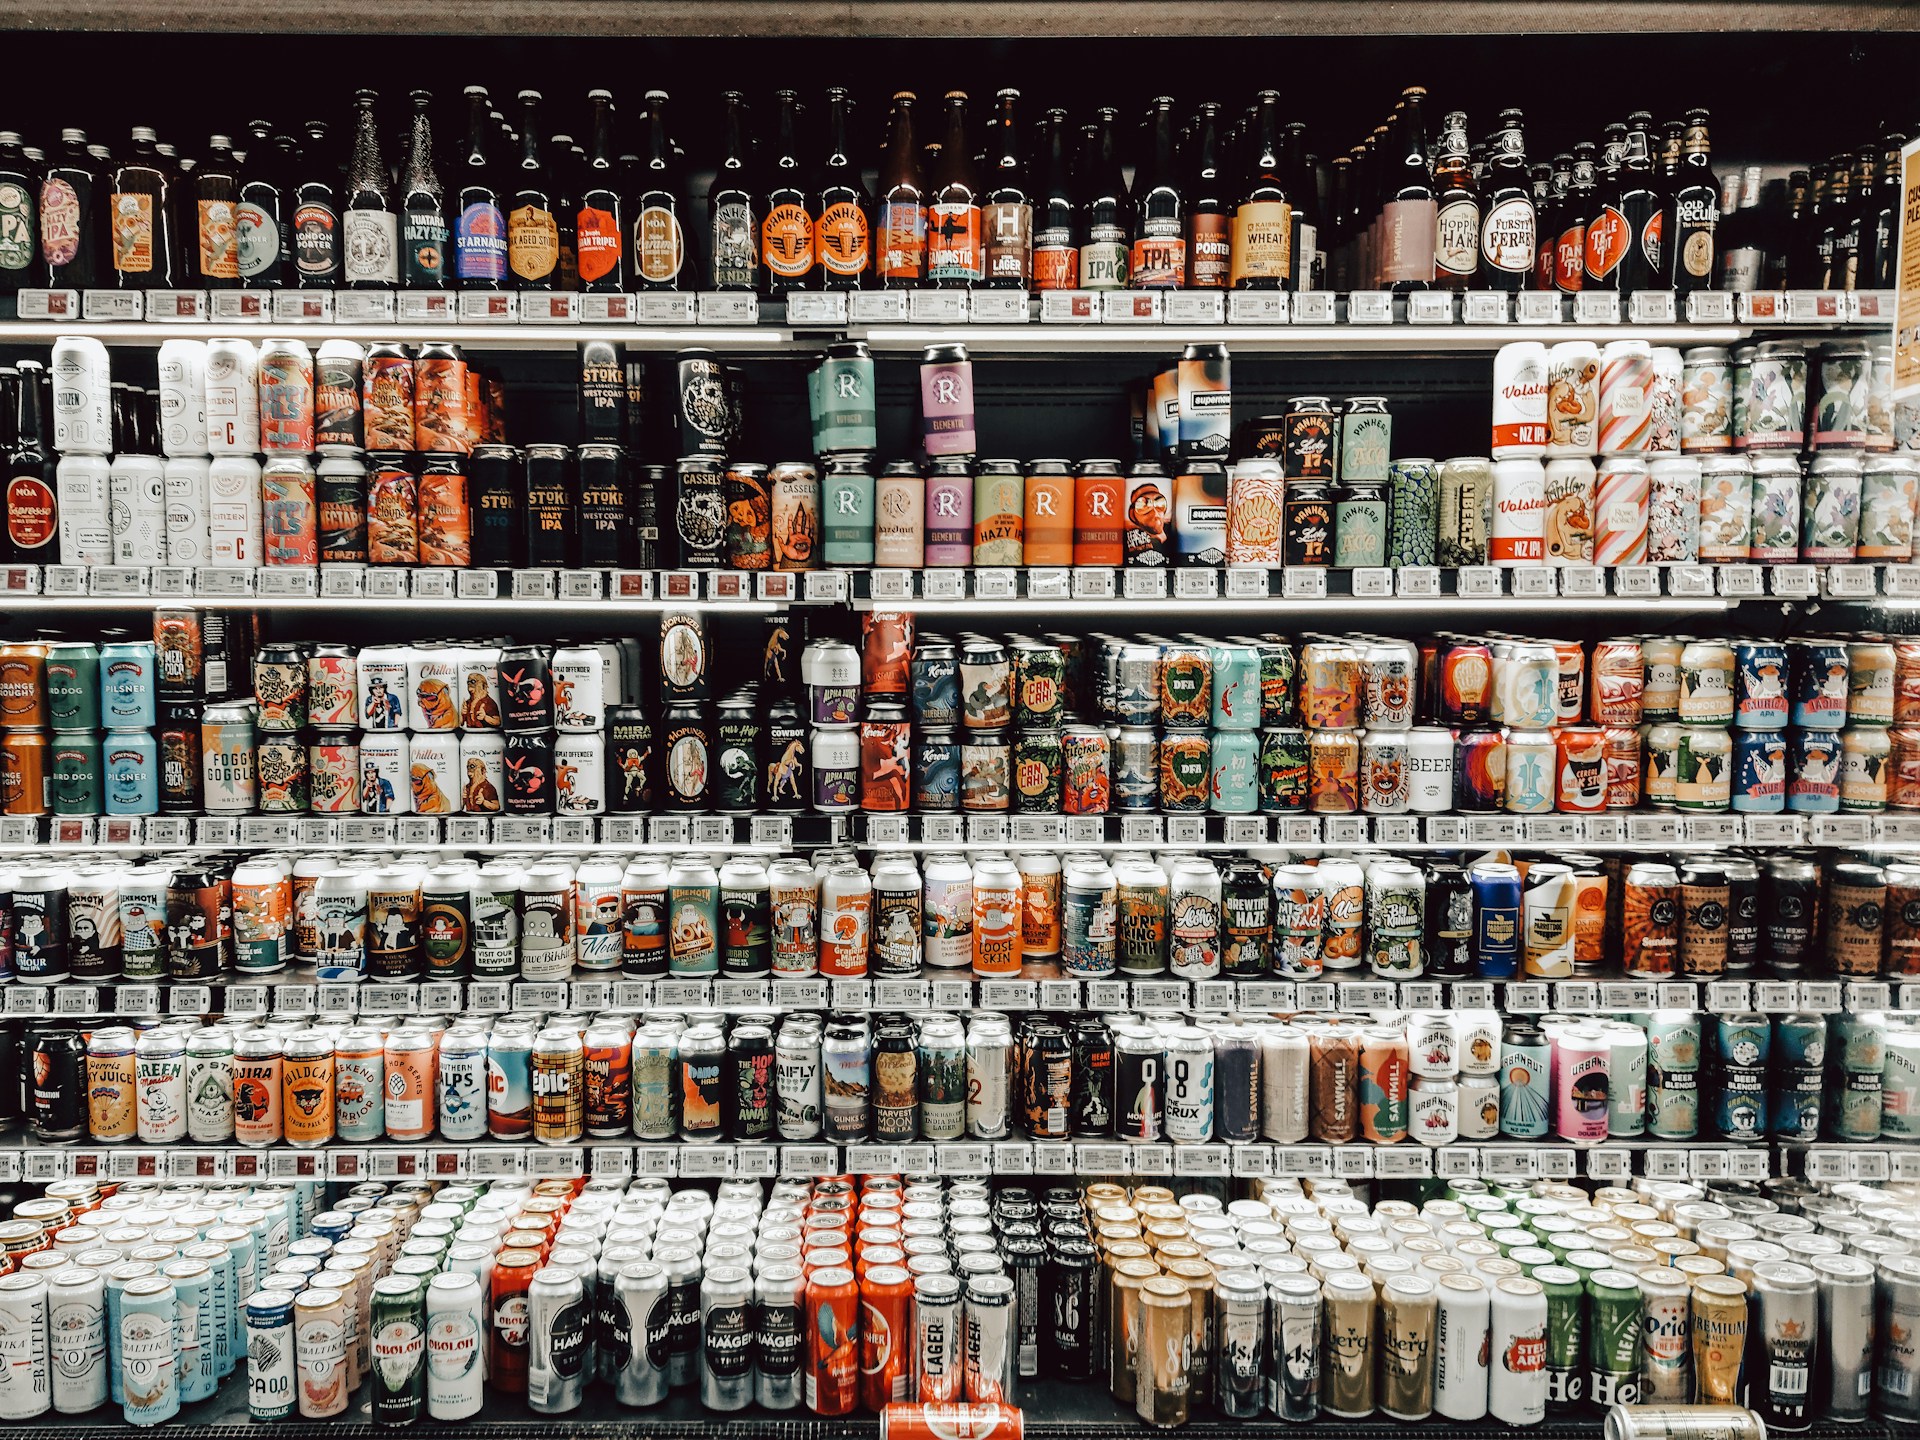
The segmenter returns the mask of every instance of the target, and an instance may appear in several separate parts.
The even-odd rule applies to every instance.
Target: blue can
[[[111,642],[100,647],[100,663],[102,721],[106,729],[150,729],[156,722],[155,652],[152,641]]]
[[[1883,1078],[1886,1062],[1886,1032],[1883,1016],[1869,1013],[1830,1016],[1827,1053],[1838,1061],[1837,1081],[1827,1088],[1825,1110],[1827,1131],[1834,1139],[1850,1142],[1870,1142],[1880,1138],[1883,1131]]]
[[[315,1217],[312,1230],[314,1235],[332,1242],[336,1242],[347,1237],[354,1225],[355,1215],[346,1211],[331,1210],[322,1212]]]
[[[178,1414],[181,1402],[182,1345],[176,1335],[181,1321],[175,1284],[156,1273],[129,1280],[121,1287],[116,1316],[112,1284],[108,1284],[109,1318],[114,1345],[113,1389],[120,1395],[124,1419],[132,1425],[147,1426],[163,1423]]]
[[[1850,680],[1849,655],[1844,641],[1800,640],[1792,643],[1789,654],[1789,679],[1792,724],[1797,727],[1820,729],[1837,729],[1844,725],[1847,712]]]
[[[1773,1021],[1769,1070],[1771,1082],[1768,1106],[1771,1133],[1784,1139],[1815,1140],[1820,1136],[1827,1026],[1823,1017],[1815,1015],[1785,1015]]]
[[[190,1404],[214,1395],[220,1378],[214,1341],[216,1318],[211,1269],[202,1261],[182,1259],[169,1263],[160,1272],[175,1288],[178,1319],[176,1334],[179,1402]]]
[[[1840,809],[1840,777],[1842,761],[1841,733],[1837,730],[1813,729],[1795,729],[1788,734],[1787,773],[1791,777],[1787,784],[1786,809],[1798,814],[1834,813]]]
[[[1499,1082],[1500,1094],[1500,1134],[1507,1139],[1540,1139],[1548,1135],[1551,1118],[1551,1049],[1543,1029],[1529,1020],[1521,1019],[1507,1022],[1502,1035]]]
[[[1737,730],[1734,735],[1734,764],[1731,792],[1731,809],[1737,813],[1778,814],[1786,809],[1787,736],[1777,731]]]
[[[1242,730],[1215,730],[1212,735],[1211,756],[1210,808],[1216,814],[1253,814],[1258,806],[1258,740],[1254,733]]]
[[[145,730],[107,731],[103,744],[102,764],[105,783],[105,813],[110,816],[141,816],[158,814],[158,770],[157,747],[152,732]]]
[[[124,1359],[122,1335],[123,1296],[127,1286],[135,1280],[158,1277],[158,1268],[150,1262],[127,1261],[109,1268],[104,1277],[105,1307],[110,1359],[108,1369],[110,1402],[116,1404],[124,1404]]]
[[[1785,729],[1789,719],[1787,651],[1783,644],[1770,641],[1735,641],[1735,728],[1753,731],[1776,731]]]
[[[915,725],[936,728],[957,727],[961,722],[962,710],[957,653],[949,642],[922,638],[916,645],[910,667],[910,697]]]
[[[1482,861],[1472,866],[1468,874],[1474,891],[1474,960],[1477,979],[1514,979],[1518,974],[1521,944],[1520,919],[1523,886],[1517,868],[1504,862]]]
[[[918,732],[914,748],[913,795],[915,810],[925,813],[951,813],[959,809],[960,745],[953,730],[923,731]]]
[[[1251,644],[1225,644],[1212,647],[1212,706],[1211,723],[1215,730],[1254,731],[1260,727],[1262,706],[1261,656],[1259,650]]]
[[[1715,1031],[1720,1087],[1715,1104],[1715,1128],[1719,1138],[1736,1141],[1758,1141],[1767,1135],[1768,1093],[1768,1064],[1771,1052],[1772,1026],[1768,1017],[1761,1014],[1736,1014],[1717,1017]]]
[[[210,1270],[214,1316],[211,1345],[214,1354],[217,1379],[223,1380],[234,1372],[237,1365],[236,1357],[244,1353],[239,1325],[238,1282],[237,1267],[229,1247],[223,1243],[204,1241],[184,1248],[181,1253],[183,1259],[205,1263]]]

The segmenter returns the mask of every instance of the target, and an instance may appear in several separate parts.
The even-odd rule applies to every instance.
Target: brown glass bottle
[[[848,133],[851,102],[846,88],[834,87],[827,91],[826,149],[813,202],[815,283],[818,288],[838,290],[860,289],[872,268],[873,247],[868,195],[857,164],[851,156]]]
[[[893,98],[886,146],[878,176],[875,216],[877,275],[881,288],[916,288],[926,275],[927,219],[926,193],[913,121],[916,96],[911,91],[900,91]]]
[[[170,287],[175,280],[171,198],[168,172],[156,148],[155,132],[150,127],[133,127],[131,154],[111,171],[108,215],[109,252],[117,288],[141,290]]]
[[[981,230],[981,188],[967,136],[967,93],[956,90],[945,95],[943,137],[938,161],[929,169],[928,193],[926,278],[934,288],[969,288],[984,278]]]
[[[1021,92],[1010,87],[997,92],[995,114],[989,123],[985,155],[988,172],[984,179],[986,191],[981,209],[984,283],[989,288],[1026,288],[1032,285],[1034,209],[1018,134],[1017,107]]]
[[[1466,113],[1456,111],[1447,113],[1434,167],[1433,187],[1436,193],[1435,280],[1439,287],[1454,290],[1473,289],[1479,269],[1480,209],[1477,188],[1472,177]]]
[[[1291,286],[1291,215],[1281,171],[1279,93],[1269,90],[1260,92],[1253,123],[1247,134],[1247,172],[1234,212],[1230,288],[1284,290]]]

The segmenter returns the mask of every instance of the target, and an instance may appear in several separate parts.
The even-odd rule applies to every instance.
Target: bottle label
[[[1041,290],[1073,289],[1079,286],[1079,252],[1062,232],[1056,241],[1045,234],[1035,248],[1033,268],[1035,288]]]
[[[827,207],[815,223],[813,229],[813,246],[823,269],[830,275],[849,277],[861,275],[868,267],[870,259],[870,231],[866,216],[859,204],[853,201],[841,201]]]
[[[1558,238],[1555,257],[1554,286],[1562,291],[1575,292],[1582,290],[1585,267],[1584,257],[1586,230],[1585,225],[1575,224],[1564,230]]]
[[[244,278],[258,277],[280,261],[280,236],[277,224],[265,209],[255,204],[244,203],[239,207],[237,217],[239,274]]]
[[[154,267],[153,241],[154,196],[142,193],[114,194],[112,198],[111,238],[114,269],[122,273],[150,273]]]
[[[1424,283],[1433,281],[1438,248],[1436,206],[1431,199],[1389,201],[1384,208],[1382,270],[1385,283]]]
[[[37,229],[34,217],[32,193],[25,184],[8,179],[0,181],[0,270],[25,270],[31,266],[36,256]]]
[[[1489,268],[1504,272],[1525,274],[1533,267],[1535,252],[1535,212],[1531,199],[1515,197],[1498,203],[1485,216],[1482,227],[1481,246],[1482,258]]]
[[[1609,204],[1587,228],[1584,247],[1584,265],[1586,276],[1595,279],[1604,279],[1615,272],[1623,259],[1633,238],[1632,229],[1623,212]]]
[[[16,548],[23,551],[36,551],[48,546],[58,533],[58,505],[56,493],[41,475],[16,475],[8,483],[6,492],[8,537]]]
[[[336,216],[328,206],[317,204],[305,204],[298,207],[294,216],[294,248],[297,268],[302,275],[330,276],[336,267],[335,240]]]
[[[423,282],[436,287],[443,277],[448,231],[441,214],[437,210],[429,212],[407,212],[402,237],[404,244],[406,281],[410,284]]]
[[[1451,276],[1471,276],[1478,267],[1480,220],[1478,203],[1471,199],[1461,199],[1450,202],[1439,209],[1436,220],[1435,261],[1439,271]]]
[[[743,201],[730,201],[716,207],[713,216],[712,247],[712,280],[717,287],[752,288],[756,279],[756,258],[755,227],[751,207]]]
[[[1661,276],[1662,251],[1664,235],[1664,208],[1656,208],[1646,219],[1640,230],[1639,241],[1642,256],[1645,263],[1657,278]]]
[[[507,230],[509,267],[516,276],[528,281],[540,281],[552,276],[559,263],[559,239],[557,223],[551,211],[526,204],[509,213]]]
[[[613,273],[619,264],[621,252],[621,232],[617,217],[609,211],[594,207],[582,206],[577,215],[577,269],[580,280],[585,283],[595,282]]]
[[[641,280],[656,285],[672,282],[681,272],[685,255],[684,237],[678,214],[668,207],[656,205],[643,208],[635,222],[635,250],[637,271]]]
[[[78,256],[81,236],[81,206],[77,192],[67,180],[50,176],[43,182],[40,193],[40,244],[43,257],[51,267],[70,264]]]
[[[237,220],[234,205],[226,200],[200,200],[198,205],[199,274],[205,279],[237,279],[239,273]]]
[[[395,283],[398,279],[397,219],[390,211],[350,210],[344,213],[344,239],[343,270],[347,282]]]
[[[803,279],[813,267],[813,229],[811,218],[804,206],[794,203],[782,203],[771,208],[761,224],[761,257],[771,276],[787,280]]]
[[[1291,206],[1282,200],[1242,203],[1236,210],[1233,220],[1233,238],[1230,281],[1236,287],[1244,280],[1262,279],[1286,280],[1291,274]]]
[[[880,257],[880,275],[882,279],[920,279],[924,270],[927,240],[927,210],[917,201],[896,201],[885,202],[881,208],[882,243]]]
[[[1129,244],[1124,227],[1113,225],[1093,225],[1087,240],[1080,248],[1080,284],[1087,289],[1123,288],[1128,282]]]
[[[970,203],[941,203],[929,207],[927,222],[927,278],[935,280],[979,280],[982,276],[981,210],[977,205]]]
[[[986,277],[991,280],[1013,281],[1021,286],[1029,283],[1033,266],[1032,207],[1026,203],[998,202],[982,207]]]
[[[459,218],[455,238],[456,275],[461,279],[500,280],[506,275],[507,245],[504,216],[498,206],[490,202],[475,202],[465,207]]]
[[[1711,274],[1714,257],[1714,227],[1712,223],[1688,225],[1683,221],[1678,232],[1685,238],[1680,241],[1678,257],[1681,270],[1687,275],[1698,280],[1704,280]]]
[[[1728,250],[1721,258],[1720,288],[1733,292],[1758,290],[1763,288],[1765,253],[1754,246]]]
[[[1184,282],[1186,267],[1186,245],[1179,220],[1148,217],[1142,224],[1142,234],[1133,242],[1129,258],[1129,284],[1137,288],[1177,288]]]
[[[1188,265],[1187,283],[1191,288],[1224,289],[1229,280],[1231,256],[1230,218],[1223,213],[1209,212],[1189,216]]]

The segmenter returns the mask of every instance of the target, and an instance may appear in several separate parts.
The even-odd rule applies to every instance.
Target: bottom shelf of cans
[[[1469,1181],[1358,1185],[1341,1180],[1032,1186],[908,1175],[672,1186],[664,1180],[235,1184],[64,1181],[12,1206],[0,1294],[6,1419],[138,1424],[326,1420],[513,1422],[531,1415],[682,1420],[709,1413],[774,1418],[881,1417],[893,1440],[1020,1433],[1023,1409],[1060,1426],[1201,1421],[1587,1422],[1613,1404],[1752,1406],[1770,1430],[1919,1417],[1920,1192],[1905,1186],[1640,1182],[1631,1187]],[[1764,1430],[1687,1428],[1673,1416],[1616,1435],[1764,1440]]]

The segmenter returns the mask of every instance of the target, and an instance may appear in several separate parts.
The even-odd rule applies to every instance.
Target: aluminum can
[[[629,1261],[621,1266],[614,1281],[613,1330],[608,1338],[613,1353],[615,1394],[623,1405],[650,1406],[665,1402],[669,1391],[669,1347],[672,1335],[673,1297],[663,1266],[650,1261]]]
[[[351,1302],[339,1289],[307,1288],[295,1298],[295,1330],[298,1408],[303,1419],[323,1419],[343,1412],[349,1401],[348,1309]]]
[[[244,1307],[249,1417],[256,1422],[285,1419],[294,1413],[296,1401],[296,1337],[294,1321],[294,1294],[285,1290],[261,1289],[249,1296]]]
[[[760,1265],[753,1283],[753,1330],[749,1369],[752,1376],[754,1402],[767,1409],[795,1409],[803,1399],[802,1360],[806,1350],[804,1288],[798,1264],[768,1262]]]
[[[478,1414],[484,1402],[483,1386],[488,1322],[482,1282],[472,1274],[451,1270],[436,1274],[428,1281],[425,1298],[426,1402],[428,1416],[439,1421],[466,1419]]]
[[[583,1278],[576,1270],[549,1263],[536,1271],[527,1289],[527,1395],[529,1407],[537,1413],[564,1413],[578,1408],[584,1396],[591,1337],[590,1315]]]
[[[135,1425],[160,1424],[177,1414],[180,1406],[179,1355],[176,1337],[179,1320],[175,1285],[156,1273],[128,1280],[121,1292],[118,1323],[113,1332],[113,1350],[122,1387],[125,1419]]]
[[[1874,1386],[1874,1331],[1875,1275],[1872,1262],[1850,1255],[1824,1255],[1811,1258],[1809,1264],[1818,1279],[1818,1344],[1822,1358],[1815,1371],[1826,1382],[1811,1393],[1808,1403],[1833,1420],[1856,1423],[1868,1418]]]
[[[1434,1341],[1434,1406],[1437,1414],[1451,1420],[1466,1421],[1483,1419],[1489,1406],[1489,1358],[1497,1373],[1505,1358],[1491,1332],[1490,1308],[1492,1301],[1486,1285],[1475,1275],[1447,1274],[1437,1278]],[[1540,1301],[1538,1375],[1544,1383],[1544,1295]],[[1515,1388],[1509,1381],[1506,1388],[1510,1398]]]

